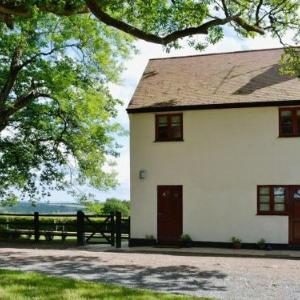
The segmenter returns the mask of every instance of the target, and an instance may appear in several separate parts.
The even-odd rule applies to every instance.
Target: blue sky
[[[167,54],[160,45],[153,44],[142,41],[137,41],[136,46],[140,53],[136,55],[129,60],[125,62],[125,67],[120,84],[111,84],[110,88],[112,95],[122,100],[125,105],[118,107],[119,115],[117,121],[121,123],[124,128],[128,129],[129,125],[126,108],[135,89],[147,63],[150,58],[199,54],[200,52],[188,47],[178,50],[173,50]],[[225,36],[223,40],[215,45],[210,46],[205,50],[200,53],[208,53],[221,52],[236,51],[254,49],[281,47],[279,41],[270,37],[257,37],[254,39],[240,39],[231,29],[225,29]],[[109,197],[116,197],[122,199],[129,199],[130,190],[129,171],[129,137],[118,138],[118,142],[123,146],[115,168],[118,173],[118,177],[119,185],[116,189],[105,192],[101,192],[94,190],[88,190],[95,194],[97,200],[104,200]],[[74,201],[70,196],[63,192],[56,192],[48,200],[55,202]],[[285,41],[291,43],[291,37],[287,36]]]

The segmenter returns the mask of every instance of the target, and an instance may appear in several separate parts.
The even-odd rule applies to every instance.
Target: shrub
[[[234,244],[241,244],[241,239],[238,238],[233,236],[231,239],[231,242]]]
[[[145,238],[147,240],[154,240],[155,239],[153,235],[146,235]]]
[[[241,239],[238,238],[233,236],[231,239],[233,246],[234,249],[240,249],[241,247]]]
[[[182,242],[191,242],[192,240],[192,239],[189,234],[183,234],[180,239]]]
[[[261,238],[257,243],[257,244],[259,248],[260,249],[264,249],[266,247],[266,243],[265,239]]]
[[[125,200],[121,200],[114,198],[110,198],[106,200],[106,201],[103,205],[103,206],[102,210],[104,214],[108,214],[117,212],[117,211],[121,212],[122,216],[126,217],[130,215],[129,214],[130,210],[129,201]]]

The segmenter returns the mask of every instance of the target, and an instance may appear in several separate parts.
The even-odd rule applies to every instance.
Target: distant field
[[[41,213],[50,214],[60,213],[69,214],[75,213],[79,210],[83,210],[84,212],[84,208],[82,205],[75,203],[38,203],[34,206],[29,202],[21,202],[16,205],[12,207],[1,207],[0,205],[0,213],[24,213],[28,214],[33,213],[37,211]]]

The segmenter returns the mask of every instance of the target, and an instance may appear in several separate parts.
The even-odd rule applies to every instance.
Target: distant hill
[[[84,208],[82,205],[75,203],[38,203],[34,206],[29,202],[19,202],[18,204],[12,207],[1,207],[0,205],[0,213],[26,213],[30,214],[31,213],[38,212],[47,214],[62,213],[67,214],[71,214],[75,213],[79,210],[83,210],[84,212]]]

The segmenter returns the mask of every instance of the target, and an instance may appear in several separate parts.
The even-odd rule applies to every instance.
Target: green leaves
[[[250,38],[256,35],[270,33],[281,40],[287,31],[297,31],[299,27],[299,0],[236,0],[232,1],[218,0],[154,0],[150,1],[140,0],[62,0],[58,1],[54,0],[43,1],[37,0],[21,1],[6,0],[4,3],[0,3],[0,16],[5,24],[11,27],[14,21],[13,16],[19,18],[34,18],[38,11],[55,13],[60,16],[73,16],[92,13],[97,18],[99,23],[108,25],[135,37],[166,46],[167,50],[173,47],[178,48],[181,44],[181,39],[186,38],[187,44],[192,45],[196,48],[203,49],[204,43],[196,35],[210,35],[208,42],[216,42],[222,37],[223,25],[231,26],[239,35]]]
[[[281,68],[281,72],[282,74],[286,74],[292,76],[297,76],[300,80],[300,53],[299,48],[287,48],[285,52],[281,59],[281,63],[282,67]]]
[[[121,102],[110,95],[107,85],[109,81],[117,81],[122,67],[120,62],[132,52],[131,38],[100,23],[89,15],[76,15],[69,17],[60,17],[35,11],[31,19],[16,19],[13,31],[0,22],[0,126],[0,173],[0,201],[16,197],[26,197],[32,200],[39,199],[54,189],[76,190],[80,185],[90,185],[98,189],[105,189],[116,185],[115,174],[106,167],[110,160],[118,154],[114,136],[122,130],[112,120],[117,115],[116,106]],[[16,49],[20,49],[20,56],[15,67],[11,68],[12,59]],[[11,83],[8,95],[4,97],[1,91],[7,84],[9,79]]]

